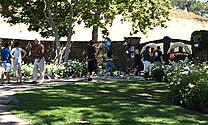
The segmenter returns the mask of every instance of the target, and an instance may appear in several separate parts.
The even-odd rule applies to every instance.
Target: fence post
[[[167,53],[170,47],[170,42],[171,38],[167,36],[166,35],[163,39],[163,49],[164,55],[164,59],[167,65],[168,61],[168,53]]]

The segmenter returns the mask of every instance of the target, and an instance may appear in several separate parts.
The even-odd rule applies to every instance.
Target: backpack
[[[159,53],[158,55],[158,52],[155,52],[154,55],[154,57],[158,57]]]
[[[172,60],[174,60],[176,57],[174,53],[173,53],[169,55],[169,59]]]

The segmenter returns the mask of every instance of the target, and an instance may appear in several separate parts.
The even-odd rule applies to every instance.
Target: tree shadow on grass
[[[20,101],[19,105],[15,105],[11,108],[13,112],[19,114],[23,114],[24,118],[28,119],[34,124],[77,124],[76,121],[79,120],[85,121],[89,121],[90,124],[108,125],[138,125],[173,124],[179,124],[181,125],[186,124],[190,125],[203,124],[208,124],[206,120],[208,118],[206,115],[195,112],[173,105],[167,101],[168,88],[167,84],[163,83],[144,82],[134,81],[123,82],[119,81],[120,82],[104,83],[76,83],[68,85],[59,86],[30,90],[19,93],[14,96]]]

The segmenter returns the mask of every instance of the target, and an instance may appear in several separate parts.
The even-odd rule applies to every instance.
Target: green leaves
[[[129,4],[124,5],[124,3],[118,5],[119,10],[121,7],[123,11],[118,11],[121,15],[122,13],[123,19],[121,20],[127,20],[131,22],[132,22],[132,30],[131,34],[135,34],[140,31],[141,32],[144,34],[145,34],[150,30],[157,26],[161,26],[163,27],[166,25],[163,23],[167,21],[169,17],[170,11],[172,8],[169,0],[162,0],[164,1],[156,0],[144,0],[140,2],[141,1],[134,0],[132,0],[127,3]]]
[[[171,0],[172,4],[174,8],[177,8],[189,11],[189,12],[193,12],[197,14],[207,18],[208,16],[208,6],[207,2],[202,2],[195,0]]]
[[[132,29],[131,34],[136,34],[137,32],[141,32],[145,34],[150,30],[157,26],[165,27],[164,23],[168,20],[170,12],[172,8],[169,0],[73,0],[71,5],[66,0],[56,1],[43,0],[39,1],[27,0],[7,0],[5,1],[1,1],[0,4],[10,5],[12,9],[8,10],[10,11],[2,15],[6,18],[8,18],[8,22],[13,24],[20,23],[24,23],[30,25],[29,30],[39,31],[43,37],[47,37],[53,35],[55,31],[54,30],[48,30],[52,27],[56,27],[57,30],[61,37],[67,36],[68,32],[68,27],[69,23],[68,21],[70,17],[70,9],[72,6],[73,16],[73,24],[84,22],[86,27],[97,26],[101,28],[105,31],[108,30],[106,26],[108,25],[112,26],[116,15],[122,15],[122,21],[127,21],[132,22]],[[55,24],[49,22],[49,12],[51,13],[51,17]],[[47,7],[49,11],[46,11]]]

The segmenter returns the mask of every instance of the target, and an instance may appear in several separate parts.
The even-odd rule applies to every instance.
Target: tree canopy
[[[83,12],[81,15],[81,17],[86,26],[86,27],[97,26],[103,29],[103,34],[108,35],[108,30],[105,26],[109,25],[111,26],[117,14],[122,16],[121,22],[128,21],[132,23],[132,30],[130,34],[136,34],[137,32],[141,32],[145,35],[149,30],[155,28],[153,27],[160,26],[165,27],[164,22],[165,22],[169,19],[169,15],[172,8],[171,5],[170,0],[88,0],[87,3],[80,4]]]
[[[208,18],[208,2],[201,2],[198,0],[171,0],[172,4],[173,7],[176,8],[186,10],[189,12],[192,12],[202,16]]]
[[[109,35],[107,27],[108,25],[112,26],[113,22],[117,14],[122,16],[121,22],[128,21],[132,23],[132,30],[130,34],[136,34],[137,32],[141,32],[145,34],[150,30],[157,26],[165,27],[165,23],[169,18],[170,12],[172,8],[170,0],[68,0],[70,1],[64,0],[3,0],[5,1],[0,0],[0,4],[5,5],[9,7],[8,11],[3,13],[3,17],[5,17],[10,24],[24,23],[28,25],[28,30],[32,30],[40,33],[42,37],[46,37],[46,38],[51,36],[55,37],[56,45],[58,51],[57,54],[61,56],[60,45],[60,37],[67,37],[67,40],[65,54],[65,61],[67,61],[69,56],[71,41],[71,37],[74,33],[73,28],[74,26],[83,22],[86,27],[93,27],[93,36],[97,38],[98,32],[98,28],[103,28],[103,35]]]

